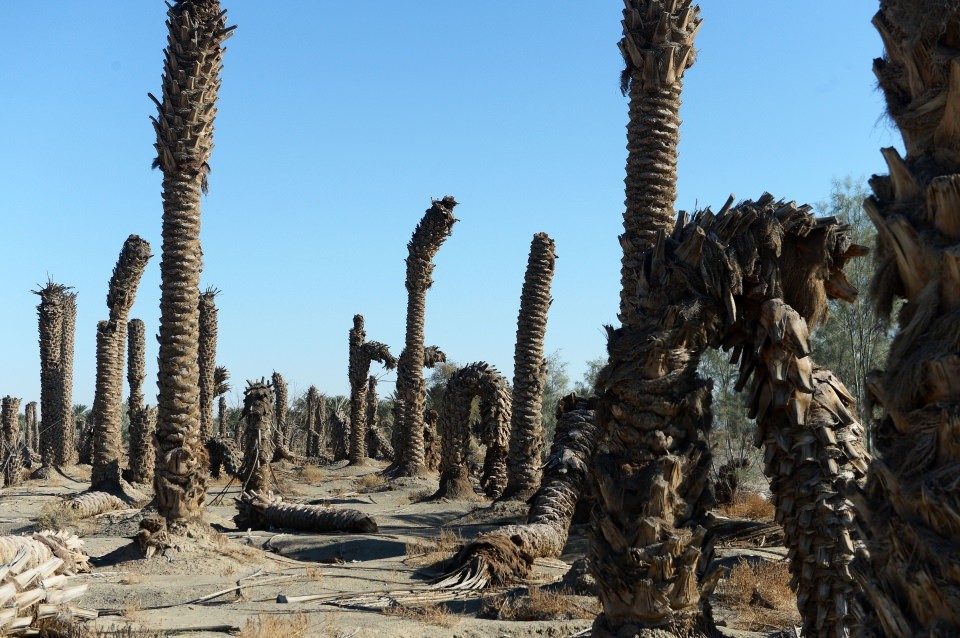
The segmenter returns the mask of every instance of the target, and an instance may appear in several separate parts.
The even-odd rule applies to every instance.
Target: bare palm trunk
[[[24,443],[31,452],[37,452],[37,438],[35,430],[36,424],[36,402],[30,402],[26,404],[24,411]]]
[[[433,259],[444,241],[451,234],[453,224],[457,221],[452,212],[457,203],[453,197],[447,196],[440,200],[434,200],[415,230],[408,246],[408,257],[406,261],[406,286],[408,293],[405,345],[398,366],[396,394],[403,405],[402,413],[403,422],[394,424],[401,429],[398,439],[399,446],[395,450],[397,475],[406,477],[419,476],[425,472],[423,435],[426,386],[423,376],[424,360],[424,318],[426,294],[432,283]]]
[[[198,363],[199,369],[200,437],[203,442],[213,435],[213,401],[216,390],[216,381],[215,376],[218,326],[217,321],[216,295],[220,292],[213,288],[208,288],[200,295],[199,310],[199,356]]]
[[[66,465],[76,463],[78,458],[77,443],[78,437],[76,419],[73,409],[73,372],[77,306],[76,301],[77,293],[65,292],[63,299],[63,313],[60,361],[60,389],[62,396],[58,403],[61,411],[60,421],[62,429],[61,446],[57,451],[58,465]]]
[[[206,191],[224,43],[231,33],[218,0],[181,0],[168,9],[168,45],[165,52],[162,102],[158,101],[158,115],[154,123],[157,135],[157,165],[163,172],[163,212],[161,278],[161,313],[159,333],[158,377],[157,460],[154,482],[157,510],[168,526],[177,529],[201,521],[207,469],[206,451],[200,438],[199,373],[199,286],[202,257],[200,242],[201,191]],[[163,530],[150,531],[156,522],[151,520],[144,529],[150,536]]]
[[[308,390],[305,399],[305,413],[307,437],[306,457],[312,457],[317,456],[319,446],[318,442],[319,436],[317,431],[320,426],[317,422],[317,404],[319,397],[316,386],[311,386]]]
[[[243,490],[259,491],[269,489],[270,463],[273,457],[273,439],[272,428],[273,424],[272,407],[274,396],[269,384],[262,382],[249,382],[244,394],[244,405],[242,415],[245,420],[244,447],[244,460],[241,472],[244,478]]]
[[[145,350],[146,342],[144,321],[132,318],[128,324],[128,355],[127,376],[129,388],[128,413],[130,423],[129,458],[130,480],[135,483],[148,484],[152,482],[155,460],[155,454],[152,436],[153,418],[145,403],[142,386],[146,376],[145,367]]]
[[[554,241],[545,233],[536,233],[532,241],[524,283],[521,295],[514,363],[513,393],[508,465],[508,482],[501,499],[527,500],[539,489],[541,469],[541,456],[543,444],[542,409],[542,396],[545,382],[544,341],[547,323],[547,313],[551,302],[550,291],[556,260]]]
[[[4,472],[3,476],[5,487],[12,487],[17,486],[21,483],[22,461],[22,445],[20,440],[19,413],[20,399],[10,396],[5,396],[2,400],[2,410],[0,414],[3,439],[3,452],[0,456],[0,460],[3,464]]]
[[[378,419],[377,410],[379,403],[379,398],[377,394],[377,378],[371,374],[368,378],[365,399],[365,417],[367,425],[367,437],[366,446],[368,455],[372,458],[380,456],[385,452],[381,448],[380,439],[377,435],[378,431]]]
[[[275,394],[274,427],[274,444],[277,449],[287,449],[289,445],[288,416],[288,389],[286,381],[279,372],[274,371],[272,378],[272,383]]]
[[[218,402],[218,414],[219,432],[221,437],[227,437],[227,402],[225,396],[220,396]]]
[[[362,464],[367,457],[366,450],[367,425],[366,420],[366,385],[371,361],[375,360],[381,362],[389,369],[396,368],[396,361],[385,344],[373,341],[366,343],[363,315],[355,315],[353,321],[354,325],[349,334],[349,379],[351,387],[350,412],[351,429],[350,433],[349,456],[351,465]]]
[[[43,467],[53,467],[61,464],[66,453],[64,441],[66,426],[62,421],[63,413],[61,406],[63,399],[62,353],[64,301],[66,286],[50,282],[36,293],[42,298],[38,306],[41,383],[40,414],[42,422],[38,440]]]

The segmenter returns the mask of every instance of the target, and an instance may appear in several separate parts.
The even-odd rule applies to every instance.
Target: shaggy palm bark
[[[583,399],[571,394],[563,399],[557,409],[558,420],[550,456],[545,466],[541,485],[535,495],[525,525],[508,525],[481,535],[466,545],[452,560],[446,576],[437,584],[441,587],[473,589],[510,584],[529,575],[535,559],[560,556],[566,544],[568,533],[579,498],[586,490],[588,469],[597,436],[592,399]]]
[[[452,212],[457,203],[453,197],[447,196],[440,200],[434,200],[415,230],[408,245],[408,257],[406,261],[406,288],[408,292],[405,343],[398,365],[396,393],[403,406],[401,412],[403,419],[394,426],[401,428],[398,443],[395,447],[397,475],[403,477],[421,476],[425,471],[423,431],[426,387],[422,372],[425,364],[424,345],[424,318],[426,294],[432,284],[433,260],[443,242],[451,234],[453,225],[457,221]]]
[[[16,486],[20,484],[23,465],[20,436],[19,419],[19,408],[21,399],[6,395],[2,400],[0,415],[3,438],[3,447],[0,459],[3,463],[4,473],[4,485],[8,487]]]
[[[200,242],[201,192],[206,190],[223,53],[223,43],[231,33],[218,0],[180,0],[168,9],[168,43],[165,53],[162,102],[155,99],[159,113],[153,124],[157,134],[155,165],[163,171],[163,206],[161,280],[161,313],[159,333],[158,377],[157,456],[154,481],[157,511],[176,532],[202,519],[207,467],[206,451],[200,437],[199,374],[199,285],[202,257]],[[148,538],[140,543],[143,547],[155,533],[160,537],[166,532],[150,522],[143,528]]]
[[[311,385],[306,394],[304,407],[305,417],[305,426],[307,434],[305,456],[310,457],[317,456],[319,449],[319,434],[318,429],[323,426],[317,422],[317,409],[320,398],[317,388]]]
[[[218,326],[218,316],[215,297],[220,292],[213,288],[208,288],[200,295],[199,306],[199,334],[198,349],[200,417],[200,437],[203,442],[213,435],[213,402],[216,391],[216,380],[215,375]]]
[[[274,371],[272,377],[272,383],[275,395],[274,426],[274,444],[277,449],[281,448],[285,449],[289,447],[289,435],[287,419],[288,415],[288,387],[286,381],[280,373]]]
[[[400,424],[404,422],[404,405],[403,401],[395,390],[392,398],[394,419],[390,443],[394,453],[394,459],[398,456],[397,451],[401,449],[402,428]],[[429,439],[438,442],[438,436],[434,429],[436,421],[431,423],[428,417],[429,411],[424,413],[425,466],[428,471],[436,471],[439,463],[439,447],[435,446],[432,458],[429,446]],[[424,350],[424,368],[434,368],[447,360],[445,353],[436,346],[427,346]]]
[[[129,389],[128,408],[130,438],[129,443],[129,460],[130,480],[135,483],[148,484],[152,482],[155,459],[155,453],[152,438],[152,421],[150,412],[145,403],[142,386],[146,376],[145,365],[145,349],[146,339],[144,322],[139,319],[132,319],[128,324],[128,350],[127,377]]]
[[[349,334],[349,379],[351,387],[350,412],[351,425],[349,455],[351,465],[362,464],[367,457],[366,450],[367,425],[366,420],[366,386],[371,362],[375,360],[381,363],[388,369],[394,369],[397,363],[385,344],[365,341],[364,319],[362,315],[355,315],[353,319],[354,324]]]
[[[245,391],[242,415],[245,421],[244,444],[244,459],[242,471],[243,479],[243,489],[257,491],[268,489],[270,463],[273,457],[272,406],[274,399],[272,390],[268,383],[248,381],[248,386]]]
[[[62,395],[58,403],[61,414],[58,420],[62,428],[61,446],[57,451],[58,465],[65,465],[77,462],[77,424],[72,402],[74,355],[77,307],[76,303],[77,293],[65,292],[63,299],[63,320],[61,325],[62,333],[60,341],[60,370],[61,380],[59,385]]]
[[[384,458],[388,460],[393,460],[393,449],[391,443],[384,435],[379,426],[378,410],[380,402],[377,392],[378,378],[372,375],[368,377],[365,409],[368,432],[367,441],[368,455],[372,458]]]
[[[66,425],[62,422],[63,416],[61,405],[63,398],[62,352],[64,301],[66,287],[49,281],[46,286],[35,292],[42,299],[37,307],[38,312],[41,383],[40,411],[43,427],[39,431],[38,443],[43,467],[51,467],[63,464],[67,455],[65,447]]]
[[[121,490],[122,421],[124,354],[127,347],[127,336],[129,312],[135,300],[138,285],[151,255],[149,243],[134,234],[125,241],[110,280],[107,297],[109,320],[99,322],[97,328],[97,368],[94,400],[91,417],[94,424],[94,444],[91,477],[91,490]]]
[[[25,432],[25,437],[29,449],[33,452],[39,453],[39,431],[37,415],[37,401],[32,401],[26,404],[24,412]]]
[[[679,112],[683,73],[694,61],[693,41],[701,24],[699,9],[689,0],[628,0],[623,13],[624,36],[619,45],[626,64],[621,85],[630,98],[627,132],[626,203],[624,222],[620,315],[621,328],[609,331],[609,363],[596,387],[601,400],[597,412],[599,437],[591,474],[594,492],[599,496],[592,515],[590,559],[602,606],[593,628],[594,636],[632,636],[651,627],[678,635],[710,635],[714,629],[697,580],[704,575],[709,552],[704,545],[705,531],[697,525],[711,499],[706,487],[710,456],[704,435],[710,421],[710,385],[695,374],[699,358],[697,335],[688,335],[688,326],[709,318],[679,314],[683,306],[680,291],[665,290],[653,297],[642,287],[650,275],[644,262],[675,218],[677,144],[679,140]]]
[[[244,456],[238,445],[231,439],[224,437],[212,437],[205,442],[210,461],[210,470],[212,478],[221,478],[221,467],[228,475],[241,481],[246,480],[243,474]]]
[[[227,402],[225,396],[220,396],[218,400],[218,413],[219,433],[220,437],[227,437]]]
[[[510,422],[510,396],[506,380],[494,367],[484,362],[477,362],[459,369],[448,381],[441,406],[438,427],[442,433],[440,479],[439,489],[432,498],[459,499],[473,497],[474,491],[469,478],[468,459],[470,436],[469,418],[472,400],[479,396],[482,422],[480,427],[486,432],[506,431]],[[502,489],[505,484],[505,466],[500,474],[489,477],[486,483],[492,483]]]
[[[547,324],[547,315],[551,302],[550,289],[556,262],[554,241],[545,233],[537,233],[533,237],[521,295],[514,363],[514,373],[512,395],[512,410],[508,464],[508,483],[501,498],[527,501],[536,491],[540,483],[541,454],[543,445],[542,398],[545,383],[544,340]]]
[[[886,636],[943,636],[960,634],[960,571],[960,511],[955,491],[960,477],[960,446],[956,434],[960,416],[960,199],[960,12],[956,2],[883,0],[873,22],[883,40],[885,55],[874,62],[874,71],[886,99],[887,110],[901,132],[906,153],[903,159],[894,148],[882,149],[890,174],[871,178],[872,195],[863,205],[877,229],[877,273],[870,289],[879,315],[889,316],[898,297],[906,301],[897,315],[898,331],[891,346],[886,370],[867,377],[868,390],[884,412],[875,426],[876,456],[869,469],[866,499],[869,563],[859,566],[857,576],[874,608],[880,632]]]
[[[229,372],[225,366],[215,366],[214,375],[215,394],[218,398],[218,418],[219,437],[227,437],[226,399],[224,395],[229,392],[231,388],[228,382],[229,378]]]
[[[378,526],[373,518],[357,510],[349,509],[335,509],[323,506],[283,503],[281,497],[276,497],[268,492],[245,491],[240,498],[234,499],[239,513],[233,518],[239,529],[266,529],[283,528],[306,531],[321,532],[341,532],[374,533],[378,531]]]

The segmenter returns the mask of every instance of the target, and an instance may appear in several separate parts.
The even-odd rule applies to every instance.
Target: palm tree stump
[[[2,400],[2,407],[0,413],[0,427],[2,427],[2,453],[0,457],[4,467],[3,477],[5,487],[12,487],[20,485],[23,466],[22,444],[20,440],[19,413],[20,399],[10,396],[5,396]]]
[[[242,415],[245,421],[244,444],[244,460],[242,470],[244,490],[259,491],[268,489],[270,476],[270,463],[273,457],[273,428],[272,405],[274,400],[272,388],[264,380],[259,382],[249,381],[244,394],[244,403]]]

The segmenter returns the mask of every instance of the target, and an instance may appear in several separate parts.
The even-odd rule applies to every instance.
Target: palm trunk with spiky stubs
[[[461,499],[474,497],[474,491],[469,479],[468,458],[470,435],[469,419],[473,399],[480,396],[481,428],[484,432],[506,432],[510,419],[510,395],[506,379],[492,366],[484,362],[477,362],[466,366],[455,372],[448,382],[441,406],[438,428],[442,433],[441,467],[440,486],[433,498]],[[486,478],[485,483],[499,484],[500,491],[505,484],[505,464],[501,464],[503,470]],[[505,445],[509,437],[504,436]],[[498,490],[492,497],[500,495]]]
[[[21,471],[23,466],[21,448],[19,420],[19,408],[21,400],[10,396],[5,396],[2,400],[2,411],[0,415],[3,439],[3,446],[0,458],[4,465],[4,484],[8,487],[20,485]]]
[[[36,402],[28,402],[24,409],[24,442],[30,452],[36,452],[37,448],[37,438],[34,430],[36,426]]]
[[[288,387],[286,382],[282,375],[278,372],[274,371],[272,377],[272,383],[275,395],[274,426],[274,447],[286,449],[289,445],[289,436],[287,420],[288,412]]]
[[[316,448],[320,446],[317,444],[318,435],[318,428],[322,427],[317,421],[317,403],[319,399],[319,394],[316,386],[310,386],[306,394],[304,404],[306,436],[306,443],[305,456],[311,457],[316,455]]]
[[[122,420],[124,357],[127,346],[127,336],[129,312],[135,300],[138,285],[151,255],[149,242],[131,234],[125,242],[110,280],[107,298],[109,310],[109,320],[99,322],[97,328],[97,369],[94,401],[91,415],[94,425],[94,443],[90,489],[104,491],[122,490],[120,463],[122,456]]]
[[[168,9],[168,44],[165,54],[162,102],[154,98],[159,110],[154,124],[157,135],[155,164],[163,171],[163,207],[161,279],[161,315],[159,328],[157,458],[154,482],[157,510],[174,532],[202,518],[207,467],[206,452],[200,437],[199,370],[199,285],[202,257],[200,242],[201,193],[206,190],[224,47],[223,43],[230,34],[219,0],[180,0]]]
[[[367,454],[372,458],[380,457],[392,460],[393,450],[391,445],[379,428],[378,410],[380,401],[377,392],[378,379],[372,375],[368,377],[365,410],[368,434],[367,439]]]
[[[60,368],[61,380],[60,385],[62,396],[59,402],[61,413],[60,421],[63,425],[63,448],[58,453],[61,465],[77,462],[77,431],[76,416],[73,410],[73,376],[75,339],[77,308],[76,301],[77,293],[65,292],[63,300],[62,336],[60,341],[61,349],[60,355],[61,359]]]
[[[42,299],[37,307],[39,319],[39,338],[41,383],[40,414],[43,424],[38,441],[43,467],[51,467],[62,464],[66,454],[65,446],[66,426],[62,421],[63,415],[61,404],[63,397],[62,353],[64,298],[67,287],[49,281],[46,286],[35,292]]]
[[[245,421],[244,444],[244,459],[242,473],[244,478],[243,489],[257,491],[268,489],[270,466],[273,456],[273,440],[272,429],[273,425],[272,406],[274,399],[272,388],[265,382],[248,381],[248,386],[245,391],[242,415]]]
[[[350,352],[349,369],[349,378],[351,387],[350,414],[351,425],[349,455],[351,465],[362,464],[367,457],[366,448],[367,425],[366,420],[366,387],[371,361],[380,361],[388,370],[396,367],[396,361],[385,344],[373,341],[366,343],[363,315],[355,315],[353,319],[354,324],[349,334],[349,348]]]
[[[213,288],[208,288],[200,295],[199,308],[199,357],[198,361],[199,371],[200,423],[200,434],[201,440],[205,441],[213,435],[213,402],[216,390],[216,381],[215,376],[218,327],[217,320],[218,316],[215,297],[220,292]]]
[[[881,633],[887,636],[946,636],[960,633],[960,526],[956,486],[960,480],[960,445],[956,434],[960,420],[960,220],[960,11],[956,3],[937,0],[883,0],[873,22],[883,41],[886,54],[873,65],[891,117],[901,132],[906,155],[903,159],[894,148],[882,149],[890,174],[871,178],[872,195],[863,205],[877,229],[877,271],[871,290],[877,314],[888,318],[898,297],[906,301],[897,314],[899,328],[891,346],[886,370],[868,376],[867,388],[884,413],[875,426],[876,456],[868,473],[867,498],[869,564],[860,566],[857,574],[874,608]]]
[[[145,367],[145,351],[146,339],[144,322],[139,319],[132,319],[128,324],[128,350],[127,377],[129,389],[128,408],[130,438],[129,443],[129,460],[130,480],[135,483],[148,484],[152,482],[155,459],[155,454],[152,436],[152,424],[151,411],[145,404],[142,386],[146,376]]]
[[[401,428],[398,439],[399,447],[395,446],[397,476],[405,477],[420,476],[425,472],[423,434],[426,384],[422,374],[425,362],[424,349],[424,318],[426,294],[432,283],[433,259],[444,241],[451,234],[453,225],[457,221],[452,212],[457,203],[453,197],[447,196],[440,200],[434,200],[415,230],[408,246],[408,257],[406,261],[406,286],[408,293],[405,344],[398,366],[396,393],[398,398],[403,402],[403,422],[394,425]]]
[[[404,404],[398,393],[394,392],[392,399],[393,407],[393,428],[391,434],[391,446],[394,451],[394,458],[398,456],[397,452],[402,448],[402,428],[401,424],[404,423],[405,413]],[[429,410],[424,415],[425,461],[425,468],[430,471],[436,471],[439,460],[439,450],[438,446],[432,464],[426,440],[432,436],[433,440],[438,440],[437,433],[430,428],[437,422],[431,423],[428,418]],[[445,353],[436,346],[431,345],[424,348],[424,367],[431,369],[447,361]]]
[[[512,396],[512,411],[508,465],[508,482],[501,499],[528,500],[538,489],[540,481],[541,453],[543,445],[542,396],[545,382],[544,373],[544,340],[547,323],[547,313],[551,303],[550,290],[556,260],[554,241],[545,233],[537,233],[533,237],[521,295],[514,363],[514,374]]]
[[[225,396],[220,396],[218,400],[218,420],[220,437],[227,437],[227,402]]]
[[[533,500],[525,525],[509,525],[481,535],[466,545],[451,562],[446,575],[436,586],[455,589],[476,589],[484,587],[508,585],[529,576],[535,559],[557,557],[562,553],[579,499],[585,491],[589,464],[597,438],[593,406],[594,400],[567,395],[557,408],[558,419],[550,457],[545,466],[542,483]]]

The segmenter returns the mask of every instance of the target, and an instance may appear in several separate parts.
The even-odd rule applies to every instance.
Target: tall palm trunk
[[[244,447],[244,459],[241,472],[244,479],[243,490],[258,491],[269,489],[270,463],[273,457],[273,440],[272,429],[273,425],[272,406],[274,398],[272,390],[268,383],[248,381],[248,386],[244,394],[244,404],[242,416],[245,420]]]
[[[593,626],[594,636],[632,635],[644,627],[686,636],[713,632],[698,583],[708,556],[702,556],[705,532],[696,526],[710,500],[704,492],[710,459],[704,433],[709,424],[710,386],[696,375],[699,353],[691,350],[684,332],[687,319],[664,313],[671,300],[668,290],[652,297],[642,287],[648,276],[663,277],[660,273],[644,273],[644,260],[673,222],[676,193],[676,168],[682,76],[694,59],[693,41],[701,23],[698,8],[689,0],[628,0],[623,13],[624,36],[619,45],[626,64],[621,85],[630,98],[627,144],[625,233],[619,238],[623,249],[620,314],[621,328],[609,331],[609,362],[596,387],[601,400],[597,412],[599,437],[590,478],[598,498],[592,516],[590,556],[603,609]],[[684,410],[670,409],[683,404]]]
[[[381,362],[389,369],[396,368],[396,361],[385,344],[373,341],[366,343],[363,316],[358,314],[353,317],[353,327],[349,334],[349,379],[351,387],[350,412],[351,427],[350,434],[349,456],[351,465],[362,464],[366,458],[366,440],[367,432],[366,413],[366,387],[371,361],[375,360]]]
[[[547,322],[547,313],[551,302],[550,291],[556,260],[554,241],[545,233],[536,233],[532,242],[521,296],[514,361],[514,372],[512,396],[512,410],[508,465],[508,482],[501,499],[527,500],[539,489],[541,469],[541,456],[543,444],[542,409],[542,398],[545,380],[544,340]]]
[[[421,476],[425,470],[424,459],[425,455],[423,438],[426,385],[423,375],[424,361],[424,318],[426,294],[432,283],[433,259],[444,241],[451,234],[453,224],[457,221],[452,212],[457,203],[453,197],[447,196],[440,200],[434,200],[415,230],[408,245],[408,257],[406,261],[406,288],[408,292],[405,345],[398,364],[396,393],[403,406],[401,413],[404,421],[394,425],[401,428],[398,447],[395,451],[397,475],[404,477]]]
[[[122,456],[122,405],[124,354],[127,347],[127,333],[129,312],[134,302],[139,282],[151,255],[149,243],[135,235],[131,235],[125,242],[109,283],[107,302],[109,309],[109,320],[99,322],[97,328],[96,354],[97,366],[95,394],[91,417],[94,423],[94,442],[91,477],[91,489],[107,491],[119,490],[121,486],[120,463]]]
[[[365,417],[367,425],[367,453],[372,458],[383,456],[386,451],[381,443],[382,439],[378,429],[378,414],[379,398],[377,394],[377,376],[369,375],[367,383],[365,406]]]
[[[162,102],[157,99],[158,116],[154,122],[157,135],[155,165],[163,170],[163,207],[161,279],[161,313],[159,333],[158,377],[157,460],[154,481],[157,509],[168,525],[178,528],[201,520],[206,478],[206,451],[200,438],[199,373],[199,284],[201,267],[200,226],[201,192],[206,190],[223,53],[223,43],[231,33],[218,0],[180,0],[168,9],[168,45],[165,52]]]
[[[65,292],[63,300],[63,313],[60,361],[60,370],[61,380],[59,385],[62,396],[59,402],[61,413],[59,421],[62,425],[61,447],[57,450],[58,465],[76,464],[78,457],[77,441],[78,437],[76,419],[72,402],[75,335],[77,310],[76,300],[77,293]]]
[[[128,409],[130,434],[129,443],[129,465],[131,481],[135,483],[148,484],[152,481],[155,459],[151,428],[152,423],[150,412],[145,404],[142,386],[146,376],[145,367],[145,323],[139,319],[132,319],[128,324],[128,353],[127,376],[129,388]]]
[[[38,313],[41,381],[40,414],[42,425],[38,442],[43,467],[51,467],[63,464],[66,453],[65,445],[66,425],[62,421],[64,415],[61,405],[63,398],[62,352],[64,301],[66,286],[49,282],[42,289],[36,292],[42,299],[37,307]]]
[[[6,395],[2,400],[2,411],[0,415],[3,439],[3,446],[0,458],[4,468],[4,486],[13,487],[19,485],[21,480],[22,460],[19,421],[19,408],[21,399]]]
[[[199,371],[200,426],[200,437],[203,442],[213,436],[213,401],[216,390],[216,381],[215,376],[218,326],[217,321],[217,311],[215,298],[219,291],[213,288],[208,288],[200,295],[199,310],[199,357],[198,361]]]
[[[231,388],[228,382],[230,377],[228,369],[224,366],[216,366],[214,372],[214,382],[215,388],[214,393],[218,398],[218,419],[219,437],[227,437],[226,399],[224,395],[229,392]]]
[[[305,401],[305,412],[307,436],[307,441],[306,456],[311,457],[319,456],[319,434],[318,430],[323,427],[317,420],[317,404],[320,399],[317,388],[311,385],[306,394]]]
[[[31,452],[38,452],[38,440],[37,427],[36,410],[37,404],[34,400],[26,404],[24,411],[24,433],[25,443]]]
[[[218,414],[219,432],[221,437],[227,437],[227,402],[225,396],[220,396],[218,400]]]
[[[272,377],[272,383],[275,395],[274,426],[274,444],[276,448],[281,448],[285,449],[289,447],[289,436],[287,420],[288,414],[288,387],[286,382],[282,375],[278,372],[274,371]]]
[[[878,314],[889,317],[897,297],[905,299],[885,370],[868,376],[868,390],[884,412],[875,426],[876,456],[868,471],[867,498],[869,565],[862,565],[856,573],[875,610],[881,631],[886,636],[943,636],[960,634],[960,516],[956,487],[960,478],[960,448],[956,434],[960,416],[960,202],[960,11],[956,3],[933,0],[883,0],[873,22],[883,40],[885,55],[874,62],[874,70],[887,102],[887,110],[901,132],[906,153],[905,159],[893,148],[882,149],[890,174],[871,178],[872,195],[863,205],[877,229],[877,272],[870,291]]]

